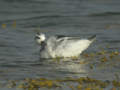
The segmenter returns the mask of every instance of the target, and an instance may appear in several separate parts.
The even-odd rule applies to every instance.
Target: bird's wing
[[[62,47],[62,49],[65,49],[67,47],[74,46],[74,44],[75,44],[81,40],[84,40],[79,37],[74,37],[62,36],[58,36],[60,37],[56,37],[56,49],[58,47]]]
[[[76,36],[72,37],[74,36],[68,36],[60,35],[56,35],[56,40],[58,41],[71,40],[80,40],[81,38]]]
[[[56,40],[61,41],[62,39],[62,41],[66,39],[69,40],[74,40],[72,41],[76,40],[74,41],[78,40],[81,40],[81,37],[77,36],[70,36],[60,35],[56,35]],[[96,39],[96,35],[94,35],[90,37],[86,40],[94,41]]]

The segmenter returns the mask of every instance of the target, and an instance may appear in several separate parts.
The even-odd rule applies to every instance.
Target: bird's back
[[[88,48],[89,44],[90,46],[90,41],[88,40],[65,40],[61,42],[57,42],[60,44],[56,45],[56,49],[55,50],[56,56],[67,57],[77,56],[81,54],[82,52],[83,51]]]

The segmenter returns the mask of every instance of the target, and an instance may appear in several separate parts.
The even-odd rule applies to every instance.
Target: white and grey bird
[[[52,36],[48,38],[46,38],[45,34],[41,33],[37,33],[35,37],[36,42],[41,46],[40,53],[40,57],[43,58],[48,58],[63,57],[78,57],[83,51],[87,49],[92,42],[96,39],[96,35],[93,36],[87,39],[80,39],[80,37],[69,37],[60,35]]]

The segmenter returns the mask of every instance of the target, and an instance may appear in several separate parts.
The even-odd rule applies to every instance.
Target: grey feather
[[[87,39],[91,41],[97,40],[96,39],[96,35],[94,35],[89,38]]]

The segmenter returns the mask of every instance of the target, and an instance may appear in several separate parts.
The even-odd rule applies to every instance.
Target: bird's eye
[[[40,37],[36,36],[35,39],[40,39]]]

